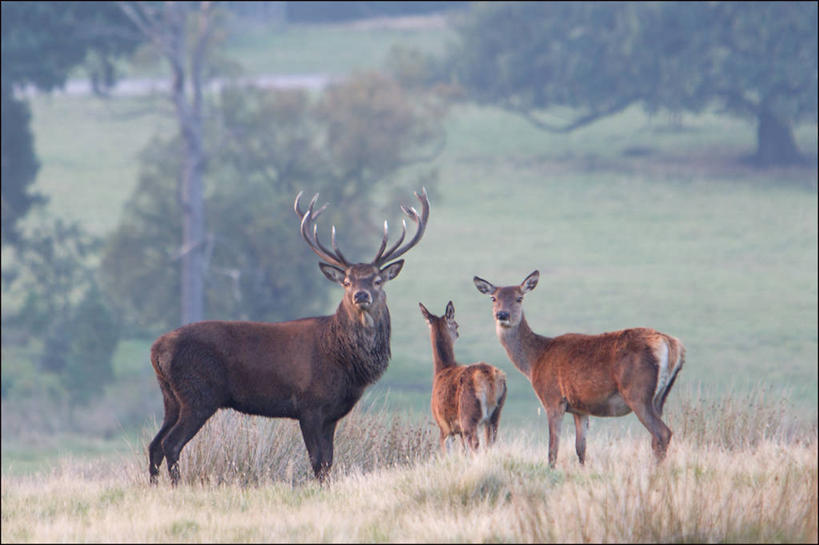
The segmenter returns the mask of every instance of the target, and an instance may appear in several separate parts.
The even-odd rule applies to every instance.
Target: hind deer
[[[565,412],[573,413],[576,432],[576,451],[581,465],[585,460],[586,435],[589,416],[611,417],[628,415],[632,411],[652,435],[652,447],[658,461],[664,458],[672,435],[671,431],[662,420],[663,406],[684,362],[685,348],[678,339],[650,328],[634,328],[594,335],[566,334],[551,338],[533,333],[525,319],[522,307],[524,295],[536,287],[540,274],[536,269],[518,286],[498,287],[476,276],[472,278],[478,290],[491,297],[497,335],[510,360],[529,380],[546,412],[549,429],[549,465],[554,468],[557,456],[561,422]]]
[[[349,412],[362,395],[366,387],[379,379],[389,363],[391,326],[384,285],[399,274],[405,261],[396,259],[418,243],[425,232],[429,214],[429,201],[425,190],[417,197],[422,205],[422,213],[402,205],[402,210],[418,226],[415,235],[406,245],[401,246],[406,234],[406,222],[402,222],[402,232],[398,241],[387,249],[388,227],[385,221],[382,242],[375,258],[369,263],[350,263],[336,246],[334,226],[332,230],[332,251],[318,240],[315,221],[327,205],[314,210],[318,195],[314,196],[306,211],[302,212],[299,203],[302,192],[296,197],[294,208],[301,221],[300,232],[310,249],[321,258],[319,268],[327,278],[345,290],[335,314],[275,323],[239,321],[206,321],[188,324],[159,337],[151,347],[151,359],[164,400],[165,414],[161,428],[149,445],[149,473],[151,482],[156,482],[161,462],[166,458],[172,485],[179,481],[178,458],[183,447],[218,409],[229,408],[252,415],[290,418],[298,420],[314,474],[322,482],[332,466],[334,434],[337,422]]]
[[[443,453],[447,451],[446,444],[448,439],[458,434],[474,453],[479,447],[478,426],[484,424],[486,445],[492,445],[496,440],[500,417],[507,393],[505,372],[484,362],[461,366],[454,358],[454,343],[458,336],[458,325],[454,318],[454,307],[451,301],[447,304],[444,316],[438,317],[429,312],[423,304],[419,302],[420,309],[429,326],[433,356],[434,372],[431,406],[432,413],[440,429],[440,442]]]

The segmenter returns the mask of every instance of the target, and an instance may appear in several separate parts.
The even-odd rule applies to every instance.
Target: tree
[[[328,241],[330,225],[339,225],[339,242],[347,256],[356,261],[360,252],[375,253],[381,228],[372,222],[368,213],[377,200],[374,194],[379,187],[394,186],[410,176],[403,167],[428,155],[428,142],[442,139],[431,134],[442,131],[441,111],[423,105],[391,79],[381,75],[360,74],[324,92],[314,100],[307,91],[225,87],[215,100],[205,127],[205,146],[211,150],[205,176],[206,217],[204,286],[207,318],[279,321],[324,311],[331,286],[316,270],[315,261],[298,233],[298,217],[291,211],[296,194],[303,189],[308,198],[318,191],[330,205],[320,221],[328,230],[319,236]],[[180,217],[176,210],[174,175],[182,159],[176,151],[176,141],[156,138],[143,154],[139,185],[127,204],[122,222],[106,244],[100,268],[106,292],[116,295],[117,309],[130,323],[153,333],[178,324],[179,310],[173,304],[181,287],[171,268],[178,258]]]
[[[183,324],[201,320],[204,314],[205,219],[203,188],[203,174],[207,157],[203,134],[203,86],[209,76],[208,57],[215,40],[219,14],[211,2],[167,2],[160,5],[146,2],[123,2],[121,9],[168,62],[172,73],[171,94],[183,143],[183,160],[179,184],[180,205],[183,217],[181,246],[179,250],[181,265],[181,320]]]
[[[714,105],[732,114],[756,119],[759,145],[753,159],[758,165],[785,164],[802,160],[792,138],[792,124],[817,119],[817,8],[815,3],[787,2],[757,3],[703,2],[621,3],[609,2],[477,3],[459,28],[460,43],[449,55],[452,71],[474,99],[513,110],[541,129],[567,133],[639,103],[649,111],[698,111]],[[572,108],[575,116],[558,123],[547,121],[554,108]]]
[[[138,43],[136,35],[128,30],[128,22],[113,2],[3,2],[0,6],[2,10],[2,157],[2,187],[2,243],[17,244],[21,243],[18,222],[32,207],[46,201],[42,195],[30,192],[30,187],[34,180],[39,167],[33,148],[33,140],[30,128],[30,112],[25,100],[14,95],[16,91],[30,84],[43,91],[50,91],[64,85],[69,74],[74,68],[93,58],[95,64],[85,66],[93,79],[98,82],[97,88],[113,84],[115,73],[112,59],[130,52]]]

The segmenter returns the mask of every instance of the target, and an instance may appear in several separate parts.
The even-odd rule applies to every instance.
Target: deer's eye
[[[490,298],[492,302],[496,302],[496,298],[495,296],[491,296]]]
[[[345,278],[343,282],[343,286],[345,287],[349,287],[351,285],[351,281],[349,279]]]
[[[380,277],[376,277],[378,278],[375,278],[373,284],[377,287],[381,285],[383,281],[382,280]]]
[[[517,297],[516,300],[517,303],[521,303],[523,299],[523,297]]]

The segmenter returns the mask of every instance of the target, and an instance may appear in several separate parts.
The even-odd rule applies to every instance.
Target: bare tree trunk
[[[789,123],[782,121],[766,109],[762,109],[758,116],[757,139],[757,149],[750,161],[759,166],[790,165],[805,163],[805,158],[799,151],[795,143],[792,128]]]
[[[141,31],[149,37],[169,62],[172,73],[172,97],[184,145],[184,160],[179,182],[180,205],[183,213],[183,237],[180,251],[181,265],[181,324],[203,320],[204,315],[205,234],[203,174],[206,158],[203,136],[202,90],[203,73],[211,31],[211,2],[192,3],[180,2],[166,2],[160,6],[141,2],[123,2],[120,6]],[[189,28],[188,14],[196,8],[196,24]]]

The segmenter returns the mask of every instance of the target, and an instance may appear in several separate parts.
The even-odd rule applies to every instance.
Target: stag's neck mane
[[[513,364],[531,381],[532,370],[544,348],[552,339],[534,333],[529,326],[523,314],[521,320],[517,327],[506,328],[496,325],[496,331],[499,339]]]
[[[459,365],[455,360],[453,343],[446,333],[439,332],[437,328],[431,326],[430,333],[433,353],[434,375],[447,368]]]
[[[349,371],[352,382],[364,386],[371,384],[377,381],[386,369],[391,356],[390,347],[391,326],[389,312],[386,305],[375,305],[365,312],[349,309],[342,303],[330,320],[327,341],[325,345],[326,350],[332,354],[337,362]]]

